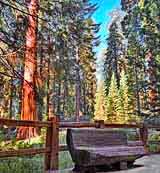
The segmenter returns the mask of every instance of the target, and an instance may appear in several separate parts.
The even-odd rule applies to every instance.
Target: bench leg
[[[72,170],[73,172],[78,173],[82,173],[83,169],[84,171],[83,167],[75,164],[75,166]]]
[[[96,173],[96,168],[94,167],[88,167],[86,171],[84,172],[87,173]]]
[[[71,170],[75,172],[79,170],[79,166],[77,165],[75,165],[73,169]]]
[[[134,161],[128,161],[127,163],[128,167],[132,167],[134,163]]]
[[[82,166],[78,165],[74,165],[76,166],[72,169],[73,173],[85,173],[86,172],[86,168]]]
[[[120,164],[120,170],[125,170],[129,167],[127,167],[127,162],[125,161],[121,161]]]
[[[96,173],[96,168],[92,166],[86,167],[81,166],[77,165],[76,164],[72,171],[75,173]]]

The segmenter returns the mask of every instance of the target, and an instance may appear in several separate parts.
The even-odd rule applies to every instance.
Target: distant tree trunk
[[[47,106],[47,116],[48,118],[53,117],[55,113],[53,101],[53,81],[51,77],[50,70],[47,72],[49,72],[48,76],[47,87],[47,104],[46,102]],[[49,62],[48,66],[50,64]],[[49,69],[49,66],[48,67]]]
[[[86,103],[87,105],[86,100],[86,84],[84,82],[83,87],[83,114],[86,115],[87,114],[86,111]]]
[[[76,50],[76,59],[77,63],[76,72],[76,86],[75,87],[76,97],[75,102],[76,100],[76,107],[75,105],[76,111],[75,110],[76,115],[76,121],[79,122],[80,120],[80,92],[81,88],[80,77],[80,71],[79,62],[78,47]]]
[[[43,95],[43,91],[44,92],[42,87],[40,86],[37,94],[38,108],[37,106],[38,112],[38,118],[40,121],[43,120],[44,103],[43,98],[44,97],[40,97]],[[44,58],[44,51],[43,47],[44,47],[43,43],[43,39],[41,38],[40,53],[40,58],[39,65],[40,63],[39,71],[39,75],[42,80],[43,78],[43,72]]]
[[[119,87],[120,80],[119,79],[118,68],[118,64],[117,60],[118,62],[116,55],[116,50],[115,53],[115,57],[113,59],[112,69],[115,75],[118,87]]]
[[[94,112],[94,104],[95,106],[94,97],[94,93],[95,93],[93,81],[90,87],[91,87],[91,99],[92,103],[91,104],[91,109],[90,107],[91,111],[90,109],[90,116],[91,114],[93,118]]]
[[[37,48],[37,33],[38,17],[37,19],[38,13],[39,1],[37,0],[30,0],[28,4],[28,13],[30,14],[28,17],[28,27],[26,33],[26,50],[25,54],[24,71],[24,78],[22,91],[22,97],[21,116],[21,120],[37,120],[36,103],[35,81],[35,77],[37,64],[36,54]],[[24,139],[34,137],[37,135],[37,129],[33,127],[20,127],[18,131],[17,138],[20,139]]]
[[[51,105],[50,104],[50,60],[48,57],[47,70],[47,77],[48,75],[47,80],[47,97],[46,108],[47,106],[46,112],[48,119],[50,116],[50,112],[51,114],[50,109]]]
[[[40,52],[40,66],[39,70],[40,76],[43,76],[43,63],[44,59],[43,61],[44,57],[44,52],[43,45],[44,47],[43,43],[43,39],[41,37],[42,41],[41,39]]]
[[[138,80],[138,76],[137,63],[137,57],[135,57],[135,61],[134,68],[135,75],[136,89],[136,101],[137,111],[139,115],[141,111],[140,99],[139,92]]]
[[[50,71],[51,65],[51,61],[52,51],[53,45],[52,45],[50,36],[48,36],[48,58],[47,69],[48,69],[47,73],[48,77],[47,82],[47,104],[46,102],[47,106],[46,104],[47,108],[47,114],[48,118],[53,117],[55,112],[54,111],[53,99],[53,91],[54,93],[53,88],[54,78],[52,74],[51,73],[51,69]]]
[[[76,73],[76,121],[78,122],[80,119],[80,80],[79,71],[77,68]]]
[[[157,105],[158,99],[157,83],[156,74],[156,66],[154,56],[153,57],[153,52],[150,50],[148,50],[146,56],[146,75],[148,87],[147,86],[148,90],[148,99],[149,109],[151,114],[156,112]]]
[[[62,80],[58,79],[58,94],[57,107],[57,113],[59,117],[61,113],[61,81]]]
[[[55,96],[56,90],[55,92],[56,84],[55,86],[56,80],[56,74],[54,70],[53,75],[53,85],[52,89],[53,93],[53,98],[52,105],[53,103],[54,112],[55,114],[55,106],[56,108],[55,100]]]
[[[13,108],[12,110],[13,104],[13,95],[14,91],[13,78],[11,78],[10,85],[10,97],[9,110],[10,111],[9,116],[10,120],[13,116]]]
[[[63,112],[63,120],[65,115],[66,99],[68,95],[68,84],[67,80],[65,80],[64,85],[64,90],[63,103],[63,110],[62,108]]]

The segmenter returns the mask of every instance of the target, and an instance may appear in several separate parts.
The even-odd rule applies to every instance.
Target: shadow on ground
[[[96,171],[98,173],[106,172],[105,173],[111,172],[115,172],[120,171],[119,167],[115,167],[101,166],[102,167],[98,167],[97,166]],[[129,166],[127,170],[122,170],[124,171],[135,170],[133,169],[144,167],[144,165],[140,165],[136,164],[137,165],[133,164],[135,165]]]

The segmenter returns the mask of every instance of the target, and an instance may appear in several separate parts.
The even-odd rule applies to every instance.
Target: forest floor
[[[145,156],[143,158],[136,160],[136,161],[134,165],[136,167],[127,170],[121,171],[108,171],[104,173],[160,173],[160,155],[158,154],[155,155]],[[60,171],[55,171],[49,173],[74,173],[70,170],[64,170]],[[98,173],[103,173],[101,172],[100,172]]]

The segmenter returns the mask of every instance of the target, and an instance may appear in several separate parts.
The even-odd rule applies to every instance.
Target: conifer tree
[[[97,120],[104,120],[106,115],[105,113],[106,101],[105,90],[104,83],[103,81],[99,84],[99,88],[97,89],[96,98],[95,111],[94,116],[95,114],[94,119]]]
[[[106,120],[105,118],[106,122],[112,123],[116,123],[120,122],[120,114],[121,110],[120,99],[118,89],[117,82],[114,74],[113,72],[111,79],[111,83],[109,88],[109,92],[106,100],[106,113],[107,117]]]
[[[155,115],[159,115],[159,110],[160,112],[159,105],[159,76],[159,52],[159,33],[160,29],[159,24],[159,11],[160,5],[159,1],[153,0],[154,1],[143,0],[139,1],[135,0],[133,1],[121,0],[122,5],[122,9],[127,13],[122,23],[123,25],[123,29],[125,33],[125,37],[128,43],[127,48],[128,59],[133,62],[130,65],[130,69],[135,69],[135,87],[134,85],[134,81],[132,81],[134,88],[137,101],[137,106],[138,114],[148,117]],[[133,52],[132,55],[129,53]]]
[[[109,28],[109,38],[108,36],[107,41],[108,46],[107,48],[105,61],[104,64],[104,69],[106,85],[106,92],[108,95],[108,88],[110,84],[109,82],[111,79],[111,78],[113,71],[117,82],[118,87],[119,86],[120,76],[120,72],[123,65],[124,67],[123,52],[123,35],[119,26],[119,24],[117,20],[113,20]]]
[[[122,110],[121,115],[121,119],[123,123],[127,123],[129,122],[131,118],[131,114],[133,111],[133,105],[132,105],[133,103],[131,98],[132,96],[130,92],[129,87],[127,80],[127,77],[124,71],[124,69],[121,73],[120,85],[119,92],[121,106]]]

